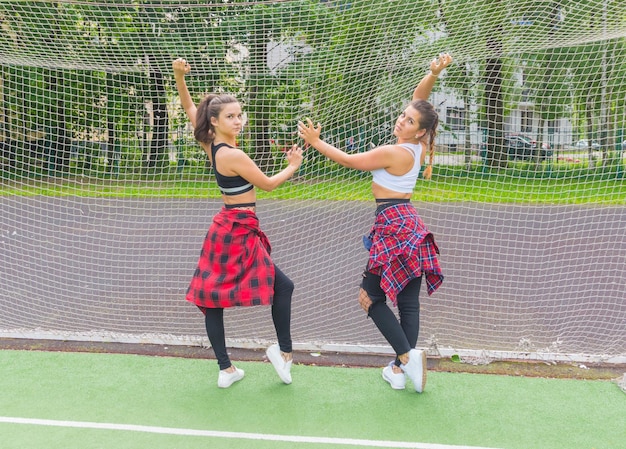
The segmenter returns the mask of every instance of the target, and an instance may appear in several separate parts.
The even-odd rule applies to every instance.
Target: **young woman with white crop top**
[[[383,369],[382,377],[395,389],[404,389],[407,375],[417,392],[423,392],[426,380],[426,356],[424,351],[415,349],[419,331],[419,293],[423,276],[426,280],[428,295],[432,294],[442,283],[443,275],[437,259],[438,249],[433,237],[410,202],[413,191],[428,149],[430,154],[429,165],[424,171],[424,177],[428,179],[431,175],[438,116],[432,105],[427,101],[438,75],[453,61],[449,54],[441,54],[430,63],[430,72],[419,83],[413,93],[413,99],[396,120],[393,133],[397,140],[396,144],[379,146],[363,153],[347,153],[323,141],[320,136],[322,127],[309,120],[297,123],[299,136],[308,144],[330,159],[346,167],[372,173],[372,192],[377,205],[375,222],[369,235],[364,238],[364,243],[369,252],[369,257],[359,293],[359,303],[395,351],[396,359]],[[398,308],[400,321],[386,303],[387,298]]]
[[[211,160],[225,206],[215,217],[206,235],[198,263],[187,292],[186,299],[197,306],[204,314],[206,331],[219,366],[218,387],[227,388],[244,377],[244,371],[232,365],[226,348],[223,316],[225,307],[271,305],[271,313],[279,344],[271,345],[266,352],[281,380],[287,384],[291,384],[292,344],[290,328],[292,295],[295,285],[273,262],[270,256],[271,246],[265,234],[261,231],[255,211],[256,201],[256,188],[271,191],[285,182],[297,171],[302,162],[302,149],[296,145],[286,152],[288,166],[271,177],[263,173],[250,157],[237,147],[237,137],[243,128],[243,114],[239,102],[230,95],[208,94],[196,107],[186,86],[185,77],[191,66],[183,58],[173,61],[174,75],[182,106],[194,128],[194,136]]]

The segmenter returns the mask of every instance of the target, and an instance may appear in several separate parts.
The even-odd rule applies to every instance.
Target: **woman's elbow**
[[[261,190],[266,192],[270,192],[276,189],[279,185],[278,183],[270,181],[266,182],[265,182],[258,184],[254,186]]]
[[[355,161],[347,160],[339,164],[349,169],[352,169],[360,171],[367,171],[362,165]]]

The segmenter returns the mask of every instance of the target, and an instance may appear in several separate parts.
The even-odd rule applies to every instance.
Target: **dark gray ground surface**
[[[626,208],[620,207],[495,205],[489,204],[415,204],[441,247],[441,260],[446,276],[444,286],[430,298],[423,289],[420,346],[530,352],[538,351],[605,356],[626,354]],[[195,265],[206,230],[221,204],[218,200],[160,199],[58,198],[38,197],[0,197],[0,330],[15,330],[118,334],[159,334],[200,338],[205,336],[202,317],[195,307],[184,301],[184,294]],[[360,274],[367,258],[360,237],[369,230],[373,217],[373,204],[352,201],[340,202],[308,201],[297,202],[261,200],[258,209],[261,225],[272,241],[274,261],[294,280],[293,341],[320,344],[387,345],[359,308],[355,299]],[[268,308],[230,309],[226,315],[228,338],[264,341],[275,339]]]

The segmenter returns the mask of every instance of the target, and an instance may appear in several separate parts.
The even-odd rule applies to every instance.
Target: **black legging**
[[[372,302],[368,314],[382,334],[398,355],[404,354],[416,347],[419,331],[420,309],[419,296],[422,280],[421,276],[411,280],[397,296],[397,303],[400,321],[386,303],[386,296],[380,285],[381,277],[366,271],[363,275],[363,280],[361,286],[367,293]],[[400,360],[396,357],[396,365],[400,365]]]
[[[294,283],[274,264],[275,271],[274,294],[271,308],[272,318],[276,332],[279,346],[282,352],[292,353],[292,344],[290,328],[291,318],[291,303]],[[205,325],[208,337],[216,357],[220,370],[228,369],[231,365],[226,347],[223,315],[224,313],[224,308],[205,308]]]

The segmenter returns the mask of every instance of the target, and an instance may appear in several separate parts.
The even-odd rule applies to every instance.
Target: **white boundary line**
[[[341,438],[296,436],[233,432],[176,428],[149,426],[121,424],[55,420],[9,417],[0,416],[0,423],[77,428],[138,432],[173,435],[254,440],[324,444],[376,447],[422,449],[498,449],[474,446],[465,446],[434,444],[414,442],[386,441]]]
[[[46,331],[35,329],[0,329],[0,338],[82,341],[105,343],[119,343],[142,344],[174,345],[210,347],[207,337],[193,336],[180,336],[164,334],[127,334],[108,332],[80,332]],[[605,354],[563,353],[537,350],[523,351],[508,351],[484,350],[444,347],[438,347],[434,349],[424,348],[430,356],[439,357],[450,357],[455,354],[463,358],[480,359],[486,362],[508,360],[575,363],[589,363],[626,364],[626,354],[609,355]],[[294,350],[314,352],[333,352],[357,354],[394,354],[390,347],[369,345],[331,344],[310,342],[308,343],[294,343]],[[227,339],[227,345],[234,348],[251,349],[265,349],[271,342],[264,341],[237,339]]]

